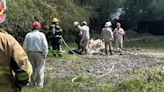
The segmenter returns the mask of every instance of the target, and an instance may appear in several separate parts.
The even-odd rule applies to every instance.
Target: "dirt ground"
[[[46,71],[48,75],[59,78],[70,78],[70,81],[75,82],[77,79],[82,78],[87,79],[92,81],[90,81],[82,84],[83,86],[90,85],[101,85],[105,83],[113,83],[121,81],[122,78],[126,72],[131,71],[147,68],[153,67],[157,67],[163,69],[164,67],[164,53],[160,52],[156,53],[151,52],[133,51],[125,51],[123,55],[121,55],[121,56],[117,54],[110,56],[100,55],[92,56],[84,56],[84,54],[81,58],[70,60],[57,60],[49,58],[47,59],[46,66]]]

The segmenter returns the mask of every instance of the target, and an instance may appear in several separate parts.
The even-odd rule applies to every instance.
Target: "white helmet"
[[[87,25],[87,22],[85,21],[82,22],[83,25]]]
[[[109,21],[105,23],[105,27],[109,27],[113,24]]]
[[[78,25],[79,24],[76,20],[74,23],[74,27]]]

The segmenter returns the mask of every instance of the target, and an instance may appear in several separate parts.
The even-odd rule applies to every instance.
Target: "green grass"
[[[94,78],[84,77],[86,78],[81,77],[77,78],[78,79],[74,82],[71,82],[71,78],[62,78],[64,79],[56,78],[51,78],[47,76],[45,78],[45,86],[43,89],[37,88],[27,88],[29,87],[24,88],[22,92],[162,92],[163,89],[164,91],[164,70],[160,68],[148,68],[150,69],[146,69],[131,71],[127,72],[131,75],[135,75],[137,76],[133,76],[125,75],[123,80],[117,83],[118,84],[112,84],[114,85],[109,84],[108,86],[102,86],[92,87],[92,89],[88,89],[79,85],[81,84],[79,83],[84,82],[90,82],[90,78],[92,80],[96,78]]]
[[[164,36],[148,36],[143,39],[138,41],[129,41],[124,43],[124,47],[127,48],[136,48],[141,49],[154,50],[158,50],[158,51],[162,50],[163,52],[164,48]]]
[[[145,69],[139,70],[131,71],[130,75],[133,75],[133,78],[132,76],[128,76],[127,74],[127,76],[122,82],[117,85],[119,86],[116,86],[118,90],[122,90],[122,92],[163,92],[160,90],[164,90],[164,82],[163,84],[164,78],[164,70],[161,68],[147,68],[149,69]]]
[[[63,44],[62,45],[61,49],[62,47],[62,53],[63,51],[62,55],[63,53],[62,57],[54,57],[51,50],[49,50],[48,56],[49,58],[62,59],[67,60],[71,60],[75,59],[80,58],[79,56],[71,54],[67,54],[69,50],[70,47],[71,50],[73,50],[77,48],[75,43],[72,43],[67,45],[69,45],[69,48],[67,47]]]
[[[27,88],[29,87],[24,88],[22,92],[84,92],[83,89],[74,83],[71,82],[71,79],[66,79],[68,78],[62,79],[58,79],[54,78],[46,77],[45,82],[45,87],[43,89],[37,88]],[[80,90],[78,91],[75,90]]]

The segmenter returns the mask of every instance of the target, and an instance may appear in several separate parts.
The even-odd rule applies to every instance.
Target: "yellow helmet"
[[[60,21],[56,18],[53,18],[52,22],[56,22],[56,23]]]

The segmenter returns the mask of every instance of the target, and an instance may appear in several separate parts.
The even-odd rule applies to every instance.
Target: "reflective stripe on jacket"
[[[10,67],[8,66],[0,66],[0,76],[12,76]]]

